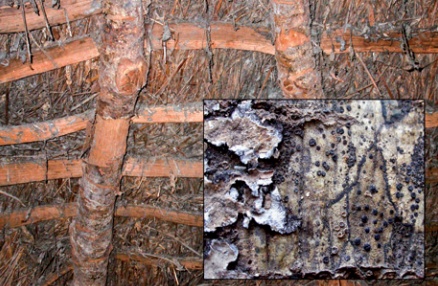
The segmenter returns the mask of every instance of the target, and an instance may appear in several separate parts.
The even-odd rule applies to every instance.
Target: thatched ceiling
[[[201,212],[203,207],[202,170],[202,98],[283,98],[275,53],[275,24],[270,1],[172,0],[172,1],[142,1],[145,20],[145,53],[150,63],[147,73],[147,85],[140,91],[127,139],[127,148],[120,194],[117,200],[113,231],[113,254],[109,266],[108,285],[173,285],[219,284],[212,281],[203,281]],[[52,1],[44,1],[44,12],[39,1],[25,1],[24,10],[16,5],[23,1],[0,1],[0,186],[0,269],[1,285],[22,284],[63,285],[73,279],[68,226],[76,212],[76,197],[80,190],[78,178],[82,176],[81,161],[86,155],[96,104],[101,88],[99,82],[99,51],[93,39],[100,33],[96,27],[104,9],[98,0],[60,0],[60,8],[52,7]],[[437,70],[438,66],[437,1],[431,0],[340,1],[320,0],[310,1],[311,37],[315,53],[315,71],[321,76],[322,97],[328,98],[373,99],[426,99],[426,138],[427,200],[426,228],[427,276],[437,275],[436,213],[437,155],[436,141],[438,86]],[[23,11],[26,18],[28,34],[23,21]],[[39,16],[35,13],[33,3],[38,6]]]

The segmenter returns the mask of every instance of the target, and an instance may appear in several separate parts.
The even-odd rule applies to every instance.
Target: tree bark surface
[[[141,1],[125,1],[104,1],[103,8],[105,16],[101,24],[99,36],[96,40],[100,55],[99,82],[101,89],[98,99],[89,152],[83,166],[83,173],[78,200],[78,213],[70,227],[70,239],[72,247],[72,257],[74,268],[74,285],[105,285],[107,276],[107,267],[112,246],[112,232],[115,202],[116,195],[120,193],[123,160],[126,150],[126,141],[130,122],[139,90],[145,83],[147,64],[145,60],[143,47],[144,35],[144,26]]]
[[[280,87],[286,98],[306,98],[313,99],[322,97],[321,75],[316,68],[314,50],[311,40],[311,18],[309,9],[310,5],[308,0],[271,0],[272,6],[275,34],[275,55],[277,62],[278,74]]]

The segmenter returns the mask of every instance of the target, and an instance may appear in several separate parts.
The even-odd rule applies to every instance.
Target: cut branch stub
[[[118,89],[119,94],[125,94],[129,95],[141,89],[141,87],[145,84],[146,64],[143,58],[138,58],[133,62],[128,59],[123,59],[119,62],[117,70],[116,79],[116,86]]]
[[[313,49],[310,37],[310,17],[309,4],[307,0],[292,1],[276,0],[271,0],[273,11],[276,38],[275,43],[275,54],[277,63],[279,82],[284,95],[289,98],[322,98],[321,76],[315,69],[315,62],[313,54]]]

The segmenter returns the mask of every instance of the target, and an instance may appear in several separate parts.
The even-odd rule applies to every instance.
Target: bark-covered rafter
[[[91,15],[97,14],[101,12],[100,5],[99,6],[100,1],[86,0],[61,0],[61,9],[51,8],[52,2],[50,1],[43,1],[45,8],[49,24],[53,26],[54,25],[62,24],[67,22],[81,19]],[[21,11],[15,7],[1,7],[0,12],[0,33],[23,32],[25,29],[21,16]],[[35,14],[32,5],[25,5],[26,22],[29,30],[39,29],[45,26],[45,20],[43,16]]]
[[[33,162],[29,162],[2,164],[0,166],[0,186],[12,185],[40,181],[65,178],[74,178],[83,176],[83,171],[81,167],[82,160],[50,160],[49,161],[41,160]],[[198,161],[189,161],[169,159],[151,159],[147,161],[143,159],[127,157],[125,160],[122,170],[122,176],[153,177],[167,177],[172,176],[179,177],[202,178],[202,162]]]
[[[26,143],[40,141],[48,140],[85,129],[90,120],[94,115],[94,111],[88,111],[80,114],[42,122],[25,124],[16,126],[0,126],[0,146]],[[179,106],[174,105],[150,107],[139,110],[136,115],[132,118],[131,122],[137,124],[170,123],[202,122],[203,118],[202,111],[202,102],[197,102]]]
[[[275,52],[277,63],[279,82],[284,95],[289,98],[318,98],[322,97],[321,76],[315,68],[315,62],[310,34],[310,27],[311,21],[308,0],[271,0],[275,32]]]
[[[49,220],[58,219],[65,219],[73,217],[77,215],[78,208],[76,204],[72,203],[67,204],[38,206],[30,209],[21,210],[10,213],[0,215],[0,229],[7,227],[13,228]],[[146,218],[154,218],[165,221],[193,226],[201,227],[203,224],[202,214],[160,208],[148,206],[142,206],[129,205],[118,207],[115,212],[115,215],[121,217],[130,217],[143,219]]]
[[[78,201],[78,214],[70,227],[70,239],[72,247],[72,257],[74,268],[74,285],[105,285],[107,277],[107,267],[110,253],[112,249],[112,232],[115,198],[120,191],[123,159],[126,151],[126,143],[130,121],[134,111],[134,107],[139,91],[145,84],[147,65],[144,55],[144,26],[141,1],[129,0],[120,1],[103,1],[104,18],[100,27],[100,36],[97,40],[100,57],[99,82],[101,89],[97,102],[96,115],[93,127],[91,145],[88,157],[83,165],[83,173]]]
[[[33,52],[33,63],[29,65],[23,65],[20,59],[11,59],[7,67],[0,66],[0,83],[16,80],[95,58],[99,56],[96,46],[90,38],[84,38],[66,43],[61,47],[46,48],[45,53],[39,51]],[[253,51],[275,55],[275,49],[268,36],[270,31],[261,28],[255,29],[242,26],[236,31],[232,24],[218,23],[211,23],[211,48],[232,49]],[[320,49],[326,53],[346,53],[350,50],[345,48],[345,43],[351,44],[356,52],[385,52],[404,53],[400,44],[401,34],[394,32],[387,32],[388,37],[370,41],[362,36],[353,34],[349,31],[336,30],[334,31],[326,31],[322,36],[320,42]],[[195,49],[204,49],[206,45],[204,29],[193,23],[182,23],[177,25],[173,24],[168,25],[175,37],[166,43],[168,49],[190,50]],[[410,49],[417,54],[425,54],[438,53],[438,32],[425,32],[418,36],[413,36],[409,43]],[[162,41],[163,28],[159,25],[154,25],[149,36],[152,50],[158,50],[163,48]],[[288,38],[289,45],[294,46],[299,45],[300,38]],[[145,30],[149,30],[150,26],[146,25]],[[46,55],[50,55],[50,60]],[[144,43],[147,45],[149,41]]]
[[[435,113],[426,113],[425,116],[425,127],[427,128],[431,128],[438,127],[438,112],[433,112]]]

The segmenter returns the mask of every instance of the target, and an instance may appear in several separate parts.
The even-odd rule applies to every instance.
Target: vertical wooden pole
[[[271,0],[273,10],[274,26],[276,39],[275,42],[275,54],[277,62],[278,74],[280,85],[284,95],[289,98],[322,98],[321,76],[315,68],[315,63],[310,35],[310,21],[309,0]]]
[[[143,51],[144,27],[141,0],[130,0],[114,1],[108,0],[103,3],[105,18],[101,24],[99,36],[95,39],[100,53],[100,62],[99,81],[101,89],[98,99],[89,152],[83,164],[83,175],[78,200],[78,215],[70,226],[70,237],[72,248],[72,256],[74,267],[74,285],[105,285],[107,277],[107,269],[109,257],[112,249],[112,233],[115,199],[119,192],[123,159],[126,151],[126,142],[129,126],[129,120],[133,115],[134,107],[139,91],[146,81],[145,77],[147,66]]]

